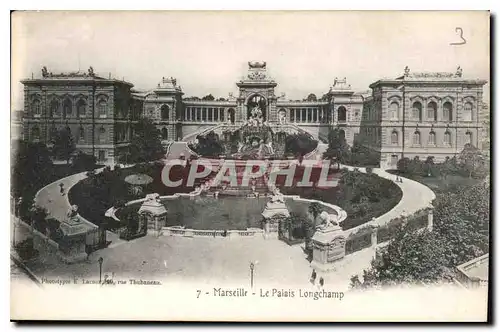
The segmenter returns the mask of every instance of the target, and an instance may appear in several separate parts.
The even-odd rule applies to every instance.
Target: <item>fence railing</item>
[[[368,225],[358,229],[347,237],[346,244],[346,255],[371,247],[375,247],[383,245],[389,242],[394,237],[397,227],[404,223],[407,224],[410,231],[426,228],[431,229],[433,220],[433,210],[429,208],[424,208],[407,217],[401,217],[393,219],[383,226],[378,227],[373,225]]]

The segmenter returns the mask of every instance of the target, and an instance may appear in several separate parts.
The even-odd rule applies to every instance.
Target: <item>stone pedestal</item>
[[[428,223],[427,228],[431,233],[433,230],[433,213],[434,209],[432,205],[433,204],[431,204],[428,210]]]
[[[60,258],[67,263],[72,263],[85,260],[87,256],[86,250],[87,238],[87,234],[95,231],[95,228],[94,228],[80,220],[79,216],[76,213],[76,208],[68,214],[68,218],[60,223],[60,227],[64,235],[63,239],[59,245],[59,249],[58,253]]]
[[[313,259],[311,263],[312,267],[321,271],[327,271],[333,269],[333,263],[341,259],[345,256],[345,248],[346,238],[342,230],[339,226],[335,225],[329,227],[317,230],[312,238],[313,244]]]
[[[166,226],[167,216],[167,210],[165,206],[160,202],[158,194],[151,194],[146,196],[146,199],[138,211],[139,215],[139,232],[150,230],[153,230],[154,234],[158,236],[161,234],[161,229]]]
[[[264,237],[267,239],[274,238],[278,238],[279,222],[281,219],[288,218],[290,214],[285,204],[283,195],[279,194],[272,196],[271,200],[267,203],[262,215],[264,219]]]

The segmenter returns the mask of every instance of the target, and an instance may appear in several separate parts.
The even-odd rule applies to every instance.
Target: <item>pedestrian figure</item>
[[[322,288],[324,285],[324,280],[322,276],[319,280],[320,287]]]
[[[59,184],[60,188],[60,192],[63,197],[65,193],[64,192],[64,184],[62,183]]]
[[[317,276],[315,269],[314,268],[311,275],[311,279],[310,280],[313,285],[315,282],[315,280]]]

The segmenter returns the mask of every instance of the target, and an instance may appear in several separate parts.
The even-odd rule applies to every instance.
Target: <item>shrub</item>
[[[16,243],[15,249],[19,256],[22,260],[27,260],[32,258],[38,255],[38,251],[34,249],[33,238],[29,238],[25,240],[17,244]]]

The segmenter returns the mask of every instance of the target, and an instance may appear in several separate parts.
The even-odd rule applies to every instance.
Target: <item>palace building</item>
[[[287,100],[284,94],[277,95],[275,89],[278,84],[268,75],[266,62],[249,62],[247,76],[236,83],[239,93],[223,98],[203,97],[186,97],[176,79],[163,77],[155,89],[141,92],[133,89],[132,83],[96,75],[91,67],[86,73],[51,74],[44,66],[41,77],[22,80],[24,87],[24,107],[22,119],[23,138],[50,144],[53,134],[62,128],[68,128],[75,139],[77,149],[96,156],[100,162],[111,164],[118,162],[118,158],[125,150],[133,133],[133,123],[141,116],[150,118],[154,123],[163,142],[180,141],[192,141],[199,135],[223,126],[240,126],[252,119],[252,110],[258,108],[263,122],[272,127],[287,128],[292,131],[303,132],[325,143],[331,127],[341,128],[348,143],[358,142],[381,153],[381,168],[394,167],[400,158],[434,156],[437,161],[459,153],[467,142],[480,147],[482,134],[483,87],[486,81],[475,79],[463,79],[460,67],[453,73],[411,73],[407,67],[403,75],[394,79],[382,79],[370,85],[371,92],[355,92],[345,79],[335,78],[331,87],[318,97],[312,93],[303,100]]]

